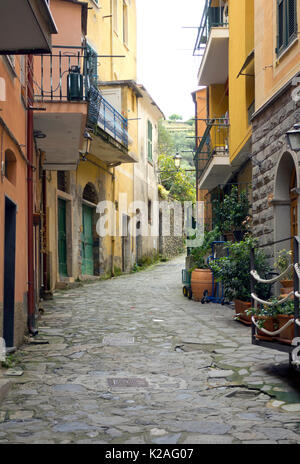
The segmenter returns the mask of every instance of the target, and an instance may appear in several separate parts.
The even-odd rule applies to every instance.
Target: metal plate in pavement
[[[109,386],[112,387],[122,387],[126,388],[137,387],[148,387],[149,385],[145,378],[108,378],[107,381]]]

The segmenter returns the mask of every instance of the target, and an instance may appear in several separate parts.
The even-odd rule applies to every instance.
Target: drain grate
[[[101,342],[105,345],[112,346],[125,346],[134,344],[134,337],[131,337],[123,335],[111,335],[103,337],[103,342]]]
[[[112,387],[123,387],[127,388],[134,387],[147,387],[149,386],[147,381],[143,378],[108,378],[107,381],[109,386]]]

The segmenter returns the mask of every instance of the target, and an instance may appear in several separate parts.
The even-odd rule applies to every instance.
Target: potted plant
[[[264,329],[270,332],[274,332],[278,327],[278,323],[276,317],[277,313],[276,306],[270,306],[264,305],[266,306],[255,308],[249,308],[245,313],[252,319],[253,315],[255,320],[257,324],[258,328],[256,336],[257,338],[263,340],[271,341],[275,338],[273,336],[266,333],[258,329]]]
[[[294,319],[294,303],[291,299],[280,306],[277,316],[278,324],[279,329],[283,327],[292,319]],[[294,331],[294,324],[291,324],[279,334],[276,338],[279,341],[285,343],[290,344],[295,336]]]
[[[281,274],[288,268],[291,263],[292,255],[292,251],[290,250],[288,251],[284,249],[278,252],[278,255],[276,260],[274,264],[275,269]],[[286,278],[280,281],[281,284],[283,288],[281,290],[281,295],[284,296],[291,292],[294,288],[293,273],[293,269],[290,269],[286,274]]]
[[[226,298],[235,303],[236,317],[246,323],[251,324],[251,317],[246,314],[246,310],[251,308],[251,290],[250,267],[250,253],[256,242],[252,237],[246,236],[244,240],[240,242],[236,242],[228,243],[229,257],[220,258],[211,265],[216,280],[222,283],[224,292]],[[260,249],[255,249],[255,268],[262,278],[267,278],[270,269],[265,255]],[[255,293],[261,298],[267,300],[270,295],[270,286],[256,282],[255,287]]]
[[[207,291],[211,296],[212,292],[212,272],[208,264],[207,259],[211,250],[211,246],[212,242],[220,240],[220,231],[218,227],[217,227],[211,231],[206,231],[204,235],[203,244],[199,247],[193,248],[191,252],[195,266],[190,270],[191,274],[191,285],[193,297],[194,301],[201,301],[203,297],[204,292]]]
[[[213,200],[213,206],[215,221],[223,235],[225,240],[242,240],[249,227],[249,225],[251,218],[249,214],[250,206],[248,195],[246,191],[239,192],[238,187],[233,185],[230,193],[225,195],[223,201]]]
[[[264,305],[263,307],[259,306],[258,308],[251,308],[246,312],[250,317],[254,316],[258,326],[264,328],[270,332],[274,332],[284,327],[289,321],[294,319],[294,302],[290,300],[279,305],[277,297],[270,300],[274,304],[271,306]],[[294,337],[294,324],[291,324],[277,335],[274,336],[266,334],[258,329],[257,334],[257,339],[270,340],[276,340],[290,345]]]

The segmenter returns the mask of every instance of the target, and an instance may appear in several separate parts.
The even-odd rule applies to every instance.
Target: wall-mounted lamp
[[[90,149],[92,140],[93,140],[91,136],[88,131],[85,131],[84,136],[86,147],[85,145],[86,150],[85,153],[86,155],[90,153]]]
[[[300,125],[299,123],[294,125],[292,130],[288,131],[286,134],[288,143],[290,147],[293,151],[300,151]]]
[[[81,160],[83,161],[87,161],[87,160],[86,156],[90,153],[91,143],[93,139],[87,130],[85,130],[84,137],[84,143],[83,150],[80,150]]]

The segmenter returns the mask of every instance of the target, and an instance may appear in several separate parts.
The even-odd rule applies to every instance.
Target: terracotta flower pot
[[[284,281],[280,281],[280,282],[282,286],[280,296],[282,298],[286,297],[287,295],[293,291],[294,291],[294,281],[292,280],[282,280]]]
[[[291,344],[292,341],[295,335],[294,334],[294,324],[293,324],[288,327],[276,337],[277,340],[284,343]],[[278,315],[277,317],[279,328],[279,329],[283,327],[289,320],[294,319],[294,316],[290,315]]]
[[[212,281],[213,275],[211,270],[209,269],[196,269],[192,272],[191,279],[191,286],[193,295],[193,299],[196,301],[200,301],[203,297],[203,295],[206,290],[208,291],[208,295],[212,295]]]
[[[294,286],[294,281],[292,280],[284,280],[280,281],[281,285],[285,288],[293,288]]]
[[[251,323],[251,316],[246,315],[245,311],[250,308],[251,308],[251,302],[247,302],[240,300],[234,300],[235,306],[235,310],[236,314],[242,322],[247,323],[247,325],[250,325]]]
[[[257,322],[262,321],[263,321],[263,327],[264,329],[269,331],[272,332],[275,330],[274,326],[274,322],[273,317],[263,316],[254,316],[254,317]],[[275,339],[271,336],[266,334],[260,330],[258,328],[257,330],[257,334],[256,336],[258,339],[270,341]]]

